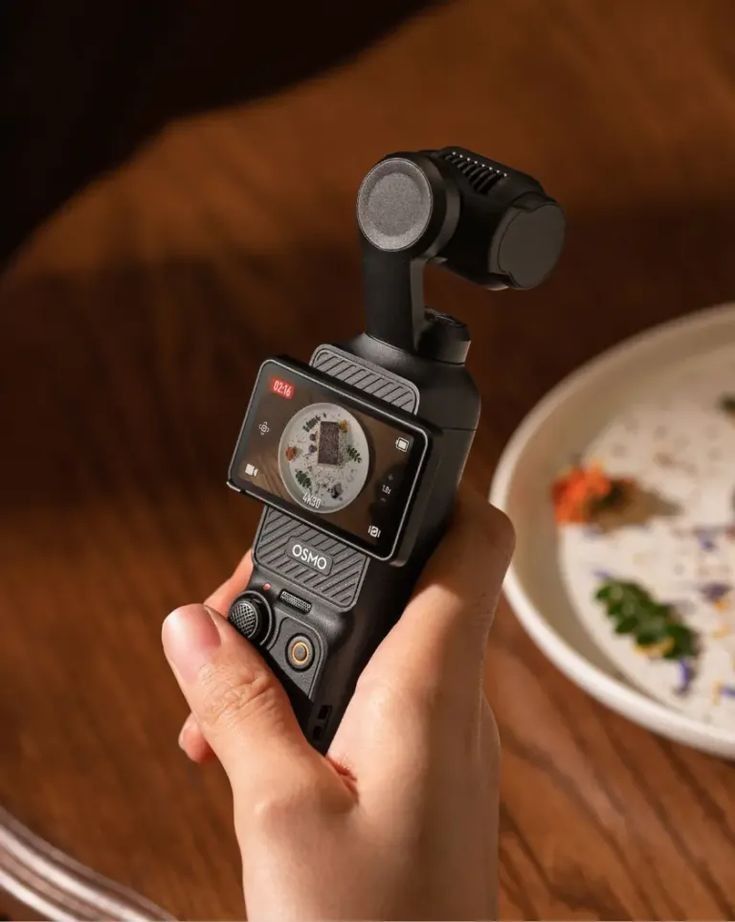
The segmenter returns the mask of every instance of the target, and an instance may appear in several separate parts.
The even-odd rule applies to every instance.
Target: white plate
[[[659,370],[735,341],[735,305],[725,305],[658,327],[628,340],[576,371],[547,395],[524,420],[506,447],[495,474],[490,493],[491,502],[506,511],[516,526],[517,549],[505,583],[506,594],[521,623],[542,651],[574,682],[615,711],[657,733],[706,751],[735,759],[735,728],[718,727],[693,718],[650,697],[622,676],[584,628],[569,597],[559,565],[559,537],[549,496],[550,484],[575,454],[583,452],[607,423],[635,398],[641,386]]]

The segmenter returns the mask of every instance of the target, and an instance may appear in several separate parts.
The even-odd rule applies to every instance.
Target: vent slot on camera
[[[442,158],[461,172],[475,191],[480,194],[487,194],[497,183],[508,175],[505,171],[493,165],[487,161],[478,159],[455,150],[451,150],[441,154]]]
[[[319,709],[311,729],[311,737],[313,741],[318,741],[323,737],[328,725],[332,710],[332,705],[322,705]]]

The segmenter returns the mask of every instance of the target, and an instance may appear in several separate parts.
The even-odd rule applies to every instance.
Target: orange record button
[[[291,383],[281,378],[275,376],[270,379],[270,390],[275,394],[289,400],[294,396],[295,390],[295,386]]]

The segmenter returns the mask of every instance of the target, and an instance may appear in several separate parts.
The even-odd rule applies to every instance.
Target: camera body
[[[362,669],[405,606],[424,565],[445,532],[480,416],[480,396],[464,364],[469,344],[468,328],[454,318],[424,308],[420,278],[425,262],[434,260],[488,287],[529,287],[546,276],[559,256],[565,224],[561,210],[534,179],[457,147],[439,151],[392,155],[379,162],[367,175],[358,194],[358,218],[363,244],[367,331],[347,343],[318,345],[308,366],[284,358],[266,360],[261,367],[229,469],[228,485],[266,504],[253,545],[253,571],[247,586],[231,607],[227,618],[245,636],[257,644],[286,689],[306,738],[321,752],[328,748]]]

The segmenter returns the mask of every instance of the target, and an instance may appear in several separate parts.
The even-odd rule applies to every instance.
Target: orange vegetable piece
[[[552,486],[552,496],[556,521],[560,523],[587,523],[591,521],[596,505],[605,499],[614,488],[615,483],[602,469],[599,465],[592,465],[586,469],[577,465],[555,480]]]

